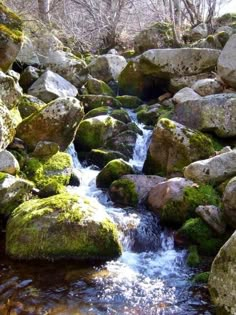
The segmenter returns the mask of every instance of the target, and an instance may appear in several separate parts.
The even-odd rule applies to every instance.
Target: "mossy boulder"
[[[158,120],[158,119],[165,118],[171,119],[172,118],[173,110],[172,106],[165,106],[158,104],[155,104],[151,105],[142,105],[136,109],[137,115],[137,119],[139,123],[142,123],[149,126],[153,126],[153,127],[157,124]]]
[[[115,109],[111,107],[107,106],[102,106],[104,107],[99,107],[89,111],[84,117],[84,119],[86,119],[91,118],[103,115],[109,115],[112,117],[125,123],[130,123],[131,121],[131,120],[128,114],[125,110],[121,109]]]
[[[60,98],[50,103],[45,107],[43,107],[40,111],[33,114],[27,118],[23,120],[21,124],[17,128],[17,136],[24,141],[28,148],[29,148],[32,152],[39,141],[49,141],[57,143],[60,147],[61,151],[65,150],[73,140],[79,124],[83,117],[84,113],[83,108],[78,100],[74,98],[70,97]]]
[[[209,279],[210,273],[211,272],[202,272],[197,274],[193,277],[192,282],[195,283],[202,283],[207,284]]]
[[[135,96],[127,95],[123,95],[121,96],[117,96],[116,99],[121,103],[123,108],[128,108],[132,109],[136,108],[144,103],[143,102],[140,98],[139,98]]]
[[[192,218],[188,220],[184,223],[184,225],[177,231],[178,235],[186,239],[189,243],[197,245],[197,247],[199,251],[199,253],[208,256],[212,256],[216,255],[220,248],[224,243],[225,239],[220,238],[216,236],[213,230],[200,218]]]
[[[97,95],[103,95],[110,96],[114,97],[115,95],[111,88],[103,81],[97,79],[91,78],[89,78],[84,87],[85,87],[85,90],[83,92],[84,95],[88,94]]]
[[[174,42],[173,37],[172,25],[170,23],[162,22],[158,22],[143,30],[135,36],[134,41],[134,46],[135,52],[140,54],[147,50],[155,48],[164,48],[173,47]]]
[[[158,122],[154,130],[143,169],[146,174],[163,176],[173,174],[179,174],[183,172],[183,168],[192,162],[203,158],[207,158],[214,153],[214,148],[211,139],[202,133],[188,128],[185,126],[168,119],[162,117]]]
[[[14,124],[12,118],[11,113],[8,109],[0,100],[0,149],[4,149],[13,141],[15,134],[16,133]]]
[[[108,106],[114,108],[121,108],[122,106],[122,104],[115,98],[111,96],[103,95],[80,95],[82,96],[78,96],[78,98],[81,102],[84,107],[86,113],[94,109],[101,107]]]
[[[182,178],[174,178],[160,183],[153,187],[148,195],[147,204],[149,208],[160,216],[160,221],[168,225],[174,226],[178,226],[182,224],[189,218],[196,216],[195,211],[196,207],[200,205],[214,205],[218,206],[220,203],[220,198],[216,192],[212,187],[207,185],[203,185],[199,186],[190,181],[186,180]]]
[[[4,216],[8,216],[16,207],[28,198],[30,193],[34,186],[35,185],[31,182],[20,178],[17,178],[11,175],[4,173],[0,173],[0,214],[3,214]]]
[[[32,114],[36,113],[37,112],[43,108],[47,104],[40,100],[36,97],[30,95],[26,95],[26,94],[22,96],[21,97],[16,104],[23,119],[26,118]]]
[[[34,182],[39,189],[43,189],[50,184],[56,182],[62,185],[68,185],[69,183],[72,172],[73,164],[71,156],[69,154],[62,152],[58,152],[58,153],[49,158],[37,158],[33,157],[28,159],[25,164],[25,166],[23,170],[27,177],[29,179]]]
[[[88,155],[88,162],[97,166],[101,168],[103,168],[106,164],[115,159],[121,159],[126,160],[126,157],[122,153],[115,151],[103,149],[92,149],[90,153]]]
[[[114,180],[116,180],[122,176],[123,175],[127,174],[131,174],[134,172],[130,164],[121,159],[117,159],[109,162],[100,172],[97,176],[96,181],[96,183],[97,187],[104,188],[108,188]]]
[[[220,25],[231,25],[232,23],[236,23],[236,13],[226,13],[221,16],[217,18],[217,23]]]
[[[78,129],[75,141],[75,144],[78,151],[84,150],[85,151],[89,151],[92,149],[96,149],[102,147],[108,139],[126,129],[126,125],[120,121],[113,118],[107,115],[98,116],[93,118],[86,119],[81,122]]]
[[[236,297],[236,289],[235,285],[236,281],[236,272],[235,268],[236,260],[236,233],[235,231],[229,239],[222,247],[215,258],[212,265],[208,282],[208,286],[212,301],[215,305],[219,314],[226,315],[234,315],[236,312],[235,295]]]
[[[26,260],[38,259],[49,260],[69,259],[86,260],[103,260],[115,258],[121,254],[121,246],[118,239],[117,229],[101,206],[93,200],[80,196],[65,194],[60,194],[49,198],[41,199],[31,200],[22,204],[15,210],[7,224],[6,239],[6,251],[9,256],[15,259]]]
[[[148,194],[151,189],[152,188],[159,183],[165,180],[164,178],[157,176],[135,175],[129,175],[131,174],[122,176],[120,179],[113,181],[109,189],[109,194],[112,201],[118,204],[121,204],[125,206],[137,206],[137,205],[145,202]]]
[[[0,3],[0,59],[0,67],[5,73],[9,69],[11,65],[15,60],[20,50],[23,39],[22,24],[21,19],[1,2]]]

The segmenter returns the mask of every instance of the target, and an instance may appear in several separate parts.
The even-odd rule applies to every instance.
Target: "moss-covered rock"
[[[106,164],[115,159],[121,159],[126,160],[126,157],[122,153],[115,151],[103,149],[92,149],[88,156],[88,162],[97,166],[101,168],[103,168]]]
[[[23,170],[29,179],[33,181],[39,189],[43,189],[50,184],[54,185],[55,182],[62,185],[68,185],[71,177],[73,164],[71,156],[69,154],[62,152],[58,152],[58,153],[49,158],[44,159],[34,158],[34,157],[27,160],[25,166]]]
[[[132,174],[133,170],[130,164],[121,159],[117,159],[109,162],[101,171],[97,176],[96,181],[96,183],[97,187],[106,188],[108,188],[114,180],[116,180],[123,175],[128,174]]]
[[[15,210],[7,224],[6,241],[6,253],[15,259],[24,259],[26,260],[35,259],[59,260],[57,259],[101,260],[114,258],[121,254],[121,247],[118,238],[118,234],[115,226],[111,221],[102,207],[94,201],[84,197],[67,194],[61,194],[44,199],[31,200],[24,203]]]
[[[115,109],[108,106],[102,106],[104,107],[99,107],[92,110],[87,113],[84,117],[84,119],[92,118],[95,117],[103,115],[109,115],[112,117],[125,123],[127,123],[131,122],[131,120],[128,114],[125,110],[121,109]]]
[[[111,96],[103,95],[82,95],[77,97],[80,100],[84,107],[84,109],[86,113],[90,111],[99,107],[110,106],[108,107],[117,108],[121,108],[122,106],[122,104],[115,98]]]
[[[184,223],[188,218],[196,216],[195,211],[196,207],[200,205],[214,205],[218,206],[220,202],[220,198],[216,192],[211,186],[207,185],[198,186],[192,182],[181,178],[174,178],[156,185],[150,192],[148,198],[148,204],[149,208],[160,216],[160,221],[168,225],[174,226],[178,226]]]
[[[35,97],[30,95],[24,95],[18,100],[17,105],[18,108],[22,118],[26,118],[32,114],[37,112],[43,108],[47,104]]]
[[[39,112],[34,113],[27,118],[23,120],[21,124],[17,128],[17,136],[25,142],[29,149],[33,151],[36,145],[40,141],[49,141],[57,143],[62,151],[66,149],[73,140],[79,124],[84,114],[83,108],[78,100],[74,98],[70,97],[64,98],[59,98],[54,101],[50,102],[47,106],[42,108]]]
[[[139,123],[143,123],[143,124],[151,126],[155,126],[157,124],[158,120],[158,119],[165,118],[171,119],[171,118],[173,114],[173,110],[172,106],[163,106],[159,104],[155,104],[151,105],[143,105],[137,108],[137,118]]]
[[[126,178],[122,178],[114,181],[112,183],[109,190],[109,194],[113,202],[127,206],[133,206],[133,207],[137,206],[139,200],[138,199],[138,194],[136,190],[136,186],[135,186],[134,182]]]
[[[143,101],[139,98],[135,96],[127,95],[123,95],[121,96],[117,96],[116,98],[122,105],[122,107],[127,108],[133,109],[136,108],[142,104],[143,104]]]
[[[197,246],[194,245],[189,247],[189,250],[187,258],[187,265],[191,267],[197,267],[200,263],[200,258],[198,253]]]
[[[89,151],[92,149],[96,149],[104,146],[105,141],[113,136],[118,134],[127,127],[126,125],[120,121],[113,118],[107,115],[103,115],[83,120],[80,124],[77,132],[75,144],[79,152],[80,150]]]
[[[0,72],[0,100],[6,105],[9,110],[13,109],[15,107],[16,103],[21,96],[22,95],[22,91],[21,88],[16,80],[12,77],[8,75],[7,75],[1,71]]]
[[[135,37],[134,42],[134,46],[135,50],[137,53],[141,53],[147,50],[155,48],[164,48],[173,47],[174,42],[173,37],[172,25],[170,23],[162,22],[156,22],[156,23],[146,29],[143,30]]]
[[[3,4],[1,0],[0,5],[0,48],[1,46],[0,53],[0,67],[5,73],[11,65],[15,60],[20,49],[23,39],[22,26],[22,22],[20,18]]]
[[[168,119],[162,118],[158,122],[153,132],[152,139],[148,151],[147,157],[144,166],[144,172],[147,174],[155,174],[160,176],[174,174],[178,174],[183,172],[183,168],[192,162],[203,158],[207,158],[214,153],[214,148],[210,138],[203,134],[203,133],[186,128],[185,126]]]
[[[112,96],[113,97],[115,96],[114,93],[110,87],[104,82],[100,80],[92,78],[89,78],[85,85],[85,91],[83,92],[84,96],[85,94],[100,95]]]
[[[20,204],[28,198],[31,191],[34,186],[35,185],[31,182],[20,178],[17,178],[11,175],[4,173],[0,173],[0,214],[7,216]]]
[[[208,256],[212,256],[216,255],[220,248],[224,243],[225,239],[220,238],[216,237],[213,230],[200,218],[192,218],[188,220],[184,223],[184,224],[178,231],[178,235],[185,238],[188,241],[193,244],[197,245],[198,249],[200,253]]]

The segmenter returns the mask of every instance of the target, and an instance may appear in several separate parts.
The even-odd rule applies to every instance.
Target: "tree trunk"
[[[38,0],[38,4],[39,18],[45,23],[50,23],[50,16],[49,12],[50,8],[50,0]]]

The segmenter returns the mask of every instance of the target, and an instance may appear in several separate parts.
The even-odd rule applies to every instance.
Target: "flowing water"
[[[123,315],[127,314],[142,315],[167,315],[171,314],[180,315],[205,315],[214,314],[206,289],[198,285],[192,285],[191,278],[195,271],[186,266],[186,251],[182,249],[175,249],[172,232],[161,228],[157,217],[143,208],[134,209],[130,208],[122,209],[114,206],[105,192],[96,188],[95,180],[98,172],[94,167],[83,168],[80,164],[72,145],[69,151],[73,158],[74,164],[81,179],[81,185],[77,187],[68,187],[69,192],[85,195],[96,200],[104,207],[118,227],[123,248],[123,254],[119,259],[100,265],[88,266],[74,262],[48,263],[30,263],[14,262],[5,257],[3,245],[0,251],[0,315],[86,315],[111,315],[116,314]],[[138,136],[133,158],[130,162],[137,170],[141,171],[148,145],[151,132],[139,126],[143,131],[143,137]]]

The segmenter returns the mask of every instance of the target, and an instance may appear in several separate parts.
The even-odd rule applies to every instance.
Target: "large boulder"
[[[17,133],[18,137],[22,139],[26,144],[30,150],[33,150],[39,141],[49,141],[56,142],[60,147],[62,151],[66,149],[73,140],[79,124],[84,114],[83,108],[80,103],[77,99],[70,97],[65,98],[60,98],[50,103],[40,111],[33,114],[23,121],[17,128]]]
[[[13,141],[15,134],[15,127],[12,119],[11,114],[7,107],[0,102],[0,149],[4,149]]]
[[[127,206],[137,206],[137,205],[145,202],[149,192],[155,186],[159,183],[165,180],[165,178],[158,176],[136,175],[129,174],[123,176],[119,179],[114,181],[111,185],[109,190],[109,194],[112,201],[118,204],[121,204]]]
[[[158,22],[143,30],[135,36],[134,41],[134,47],[135,51],[139,54],[150,49],[159,48],[165,48],[172,47],[173,45],[173,36],[172,25],[169,23],[162,22]]]
[[[58,50],[57,51],[53,51],[49,52],[49,53],[46,60],[44,64],[47,68],[63,77],[65,79],[70,82],[74,85],[79,88],[83,85],[83,74],[80,78],[80,74],[86,67],[86,63],[81,59],[72,54],[73,53]]]
[[[181,102],[196,100],[201,98],[201,96],[195,92],[192,88],[186,87],[176,93],[173,97],[173,101],[176,103],[183,103]]]
[[[95,109],[102,106],[109,106],[115,108],[121,108],[122,106],[122,104],[115,98],[111,96],[103,95],[79,95],[78,98],[80,100],[84,107],[85,112],[87,112],[93,109]]]
[[[46,106],[46,103],[45,103],[36,97],[31,95],[24,94],[18,101],[17,104],[16,104],[21,116],[23,119],[29,116],[34,113],[38,112],[40,110],[45,106]]]
[[[219,76],[230,86],[234,88],[236,88],[236,60],[235,56],[236,44],[236,34],[235,34],[230,37],[230,38],[226,44],[218,60],[217,69]]]
[[[23,38],[22,27],[22,22],[20,18],[15,14],[11,11],[1,2],[0,5],[0,69],[5,72],[9,69],[11,65],[15,60],[20,50]]]
[[[183,168],[192,162],[200,159],[204,157],[208,157],[215,152],[211,140],[206,136],[200,132],[189,129],[185,126],[165,118],[159,120],[154,129],[143,170],[147,174],[153,175],[154,174],[162,176],[183,172]]]
[[[22,204],[15,210],[7,224],[6,239],[6,251],[12,258],[28,260],[35,259],[53,260],[64,259],[91,260],[102,260],[114,258],[121,254],[121,246],[119,242],[117,230],[114,224],[101,206],[95,201],[85,197],[67,194],[61,194],[44,199],[31,200]]]
[[[236,177],[233,177],[229,182],[226,187],[223,196],[223,200],[224,214],[228,223],[235,228],[236,228]]]
[[[24,92],[26,93],[32,84],[39,79],[39,78],[44,71],[39,69],[32,66],[28,66],[28,67],[24,69],[20,75],[20,78],[19,82],[21,87],[22,87]]]
[[[236,297],[236,285],[235,287],[236,279],[236,271],[235,267],[236,263],[236,232],[230,237],[230,238],[223,246],[220,250],[213,262],[211,269],[208,285],[212,301],[217,307],[218,314],[227,315],[234,315],[236,312],[235,295]]]
[[[156,86],[157,92],[163,84],[167,85],[170,79],[188,76],[196,75],[204,72],[208,72],[215,69],[220,52],[218,50],[186,48],[179,49],[152,49],[145,52],[128,63],[128,64],[119,76],[119,86],[121,94],[135,95],[145,100],[151,92]]]
[[[28,94],[38,97],[38,98],[47,103],[59,97],[75,97],[78,93],[78,91],[76,87],[59,75],[49,70],[46,70],[31,86],[28,90]]]
[[[115,95],[113,91],[104,81],[93,78],[89,78],[85,84],[83,94],[85,95],[89,94],[94,95],[101,95],[110,96],[114,97]]]
[[[13,176],[9,174],[4,173],[0,173],[0,214],[6,215],[6,216],[10,214],[16,207],[29,197],[29,194],[34,186],[32,182],[19,178]]]
[[[17,100],[21,97],[22,93],[22,90],[18,83],[10,76],[0,71],[0,100],[6,105],[8,109],[12,109],[16,104]]]
[[[206,23],[201,23],[199,24],[193,28],[192,27],[191,34],[191,39],[194,41],[200,40],[201,39],[207,37],[208,33],[208,28]]]
[[[88,65],[88,69],[91,75],[95,78],[101,80],[105,82],[113,81],[117,81],[120,74],[122,70],[126,67],[127,63],[124,57],[117,55],[110,54],[106,54],[98,57]]]
[[[119,133],[127,128],[125,123],[106,115],[99,116],[83,120],[80,124],[77,132],[75,144],[79,151],[83,150],[85,151],[89,151],[96,148],[103,147],[106,141],[116,135],[119,135]]]
[[[232,151],[217,155],[208,159],[196,161],[187,166],[184,170],[184,175],[185,177],[194,181],[204,183],[219,184],[228,179],[236,175],[236,150],[232,150]]]
[[[231,93],[227,94],[219,94],[206,96],[201,98],[201,99],[189,101],[177,104],[174,111],[174,120],[191,128],[197,129],[201,131],[212,132],[218,136],[223,138],[236,136],[236,125],[235,121],[236,113],[236,93]]]
[[[23,43],[21,48],[17,56],[17,62],[23,65],[39,65],[40,63],[36,50],[36,49],[32,42],[30,38],[26,36],[24,36]]]

